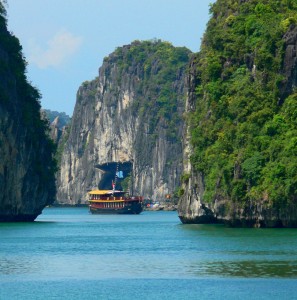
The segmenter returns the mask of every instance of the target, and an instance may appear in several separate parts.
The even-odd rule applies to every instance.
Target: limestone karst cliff
[[[297,131],[296,120],[297,96],[296,92],[297,70],[296,52],[297,44],[297,6],[296,1],[253,0],[239,1],[218,0],[211,8],[211,15],[200,51],[192,60],[188,78],[189,91],[186,104],[187,122],[184,143],[184,171],[178,213],[183,223],[198,223],[221,222],[236,226],[277,227],[297,227],[297,210],[296,143]]]
[[[22,49],[17,38],[7,32],[5,10],[0,2],[0,158],[0,221],[32,221],[41,213],[43,208],[54,201],[55,193],[55,179],[54,174],[56,166],[52,158],[54,147],[46,132],[48,128],[47,122],[41,119],[39,102],[40,96],[38,91],[28,83],[25,73],[25,68],[26,64],[22,54]]]
[[[85,202],[87,191],[93,188],[100,188],[111,189],[111,181],[115,179],[116,167],[123,171],[123,178],[117,182],[117,188],[127,189],[148,198],[158,199],[164,198],[165,194],[173,194],[179,185],[182,166],[181,158],[182,154],[181,135],[182,136],[185,87],[185,73],[190,53],[186,48],[176,48],[167,42],[155,41],[136,41],[131,44],[121,47],[105,58],[98,77],[92,81],[84,82],[78,90],[76,103],[68,137],[63,146],[58,183],[58,194],[57,198],[59,203],[76,204]]]

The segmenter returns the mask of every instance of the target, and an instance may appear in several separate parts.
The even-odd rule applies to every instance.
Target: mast
[[[134,185],[134,180],[133,163],[133,159],[130,160],[132,168],[131,166],[129,173],[127,173],[127,176],[129,179],[127,187],[127,193],[128,191],[129,195],[133,195],[134,193],[133,187]]]
[[[118,160],[116,167],[115,178],[115,179],[113,183],[112,184],[113,190],[113,194],[114,194],[116,186],[118,176],[119,162]]]
[[[131,174],[131,194],[133,197],[134,193],[134,189],[133,191],[134,185],[134,162],[132,158],[131,163],[132,163]]]

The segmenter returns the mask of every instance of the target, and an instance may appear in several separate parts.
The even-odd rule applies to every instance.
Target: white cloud
[[[82,37],[76,36],[64,29],[54,35],[47,43],[46,47],[42,47],[35,41],[31,40],[29,46],[29,54],[28,58],[29,62],[38,66],[39,68],[44,69],[50,67],[58,67],[61,65],[74,54],[77,52],[82,42]]]

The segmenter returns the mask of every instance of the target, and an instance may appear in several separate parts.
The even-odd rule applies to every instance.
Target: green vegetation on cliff
[[[117,58],[117,64],[119,68],[119,74],[129,73],[129,68],[133,70],[138,66],[142,68],[137,75],[139,75],[138,93],[136,99],[133,104],[135,113],[139,114],[141,118],[148,121],[148,134],[156,135],[157,124],[161,121],[167,130],[167,138],[173,142],[180,142],[178,136],[177,130],[181,121],[181,112],[179,109],[184,105],[180,98],[181,92],[176,88],[179,84],[179,80],[181,80],[189,60],[190,50],[184,47],[175,47],[168,42],[157,40],[150,41],[135,41],[127,47],[121,47],[116,49],[115,54]],[[122,80],[122,76],[118,80]]]
[[[196,57],[196,70],[195,111],[189,114],[188,119],[191,130],[191,136],[194,153],[191,159],[195,169],[204,175],[205,189],[204,197],[206,201],[212,201],[217,198],[229,199],[243,206],[250,202],[267,201],[269,205],[277,208],[296,200],[297,190],[297,90],[284,88],[287,81],[284,71],[285,43],[284,35],[295,28],[297,23],[297,2],[293,0],[248,0],[244,1],[232,0],[218,0],[210,9],[212,16],[205,34],[200,53]]]

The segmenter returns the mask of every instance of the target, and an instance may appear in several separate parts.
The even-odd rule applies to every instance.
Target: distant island
[[[71,120],[71,117],[64,112],[53,111],[49,109],[42,109],[42,110],[46,115],[49,120],[50,124],[51,123],[57,118],[55,117],[59,117],[59,129],[61,129],[65,126],[70,124]]]

